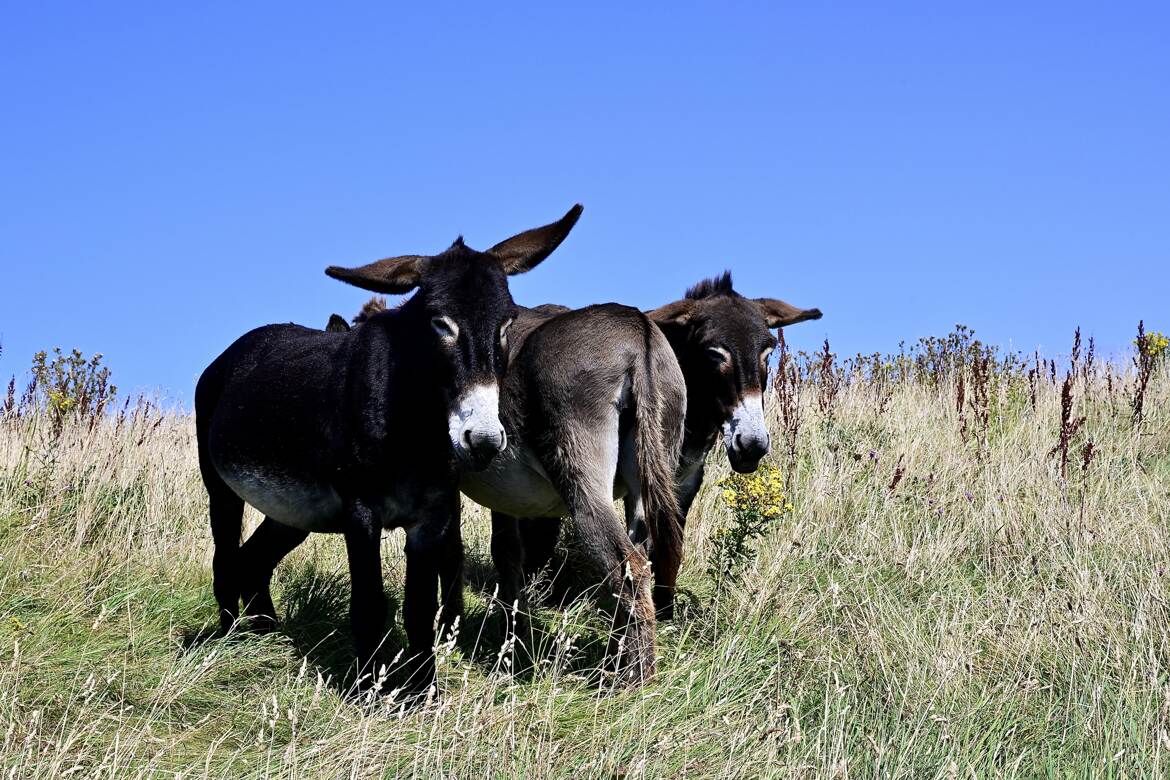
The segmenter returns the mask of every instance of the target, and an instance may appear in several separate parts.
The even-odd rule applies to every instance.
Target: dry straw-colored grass
[[[594,671],[605,620],[588,601],[536,616],[547,632],[533,671],[500,647],[499,615],[485,615],[491,574],[486,513],[468,503],[464,522],[469,554],[469,607],[460,635],[439,649],[442,699],[422,708],[361,699],[345,691],[347,578],[340,539],[316,536],[281,566],[275,587],[285,629],[268,637],[211,638],[210,542],[190,416],[146,407],[90,422],[69,418],[58,436],[45,409],[0,421],[0,774],[4,777],[779,777],[1152,776],[1170,773],[1170,585],[1170,380],[1164,359],[1149,380],[1140,429],[1132,421],[1133,372],[1102,364],[1074,373],[1071,423],[1086,418],[1066,443],[1068,467],[1060,474],[1061,370],[996,366],[980,392],[973,362],[943,370],[880,360],[822,371],[811,356],[786,387],[789,408],[772,400],[775,452],[794,507],[772,525],[740,587],[715,589],[706,570],[712,534],[729,520],[715,482],[727,469],[718,453],[688,522],[681,616],[660,631],[660,674],[641,690],[614,690]],[[395,593],[402,583],[401,537],[391,533],[385,548],[386,581]]]

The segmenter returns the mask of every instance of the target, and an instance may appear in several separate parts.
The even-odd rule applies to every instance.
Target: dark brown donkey
[[[763,392],[767,385],[768,359],[777,341],[770,330],[821,317],[820,309],[801,309],[774,298],[745,299],[733,289],[730,271],[699,283],[687,291],[683,299],[647,312],[669,343],[686,385],[685,424],[675,482],[680,524],[684,521],[704,478],[704,459],[721,438],[732,468],[741,473],[753,472],[771,447],[763,412]],[[551,512],[535,520],[532,515],[518,521],[493,511],[493,555],[503,583],[519,578],[518,565],[530,574],[545,566],[552,552],[560,522]],[[672,617],[675,578],[682,555],[682,536],[645,534],[640,516],[627,504],[628,533],[632,540],[647,539],[656,579],[654,598],[660,617]],[[537,343],[527,361],[536,366],[546,363],[562,344]],[[484,475],[466,476],[460,485],[471,498],[480,500],[467,486]],[[594,359],[595,343],[585,349],[585,366]],[[488,502],[489,507],[509,511],[507,507]],[[495,465],[484,474],[495,473]],[[497,544],[497,534],[505,540]]]

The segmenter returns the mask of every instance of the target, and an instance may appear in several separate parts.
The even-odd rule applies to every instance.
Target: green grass
[[[0,776],[7,777],[840,777],[1125,777],[1165,775],[1170,747],[1170,402],[1170,380],[1164,368],[1152,379],[1143,431],[1133,431],[1122,392],[1109,396],[1099,382],[1078,385],[1077,410],[1089,417],[1074,445],[1092,439],[1098,453],[1086,470],[1077,455],[1064,480],[1049,453],[1059,424],[1059,389],[1043,381],[1036,410],[1017,382],[996,385],[987,443],[960,439],[952,383],[897,382],[884,413],[876,414],[878,390],[862,380],[843,387],[830,424],[820,424],[814,384],[802,386],[799,456],[791,477],[793,510],[773,525],[739,587],[716,591],[706,572],[713,534],[730,519],[714,483],[727,470],[719,452],[689,520],[680,615],[659,629],[659,674],[640,690],[613,689],[598,670],[606,639],[606,616],[587,599],[534,616],[542,631],[532,667],[501,649],[501,615],[490,604],[489,524],[483,511],[467,503],[464,524],[472,578],[460,635],[438,648],[442,698],[424,707],[355,694],[349,689],[348,582],[340,539],[316,536],[281,566],[274,585],[283,628],[273,635],[217,638],[209,568],[210,544],[189,416],[71,428],[54,441],[34,416],[0,421]],[[384,544],[385,574],[397,610],[403,574],[400,532]],[[905,473],[896,490],[888,489],[899,457]]]

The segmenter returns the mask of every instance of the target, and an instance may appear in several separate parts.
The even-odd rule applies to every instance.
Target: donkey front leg
[[[445,546],[444,536],[434,538],[420,526],[408,530],[405,544],[406,570],[403,610],[403,621],[408,640],[408,651],[412,668],[407,687],[418,693],[424,693],[435,683],[434,645],[435,641],[435,618],[439,607],[437,595],[437,580],[440,575],[440,562]]]
[[[347,504],[344,531],[351,581],[351,622],[357,659],[360,685],[369,685],[373,678],[364,675],[375,675],[377,671],[372,662],[386,633],[386,615],[387,607],[383,587],[380,551],[382,525],[367,503],[360,501],[354,501]]]
[[[461,621],[464,611],[463,587],[464,583],[464,550],[461,532],[460,497],[456,492],[449,510],[449,518],[442,539],[439,555],[439,575],[442,604],[442,613],[440,617],[440,629],[442,635],[455,629],[457,622]]]
[[[639,486],[634,482],[624,499],[627,530],[631,543],[648,554],[654,576],[653,599],[659,620],[672,620],[674,615],[674,598],[682,549],[667,546],[668,540],[656,540],[651,537],[644,503],[641,496]]]
[[[655,581],[653,596],[660,620],[669,620],[674,618],[674,605],[678,571],[682,556],[682,549],[664,550],[651,548],[650,555],[655,574]],[[676,494],[678,498],[680,511],[679,520],[680,525],[685,528],[687,514],[702,484],[704,473],[704,466],[700,463],[695,471],[681,481]],[[630,506],[627,502],[627,516],[630,512]]]
[[[517,523],[523,550],[523,573],[531,578],[536,575],[552,561],[562,525],[562,518],[518,518]]]
[[[491,553],[499,578],[498,598],[502,604],[505,617],[507,634],[520,634],[525,627],[519,624],[524,622],[528,607],[524,600],[524,565],[526,553],[524,541],[521,535],[519,522],[516,517],[499,512],[493,511],[491,515],[492,524]]]

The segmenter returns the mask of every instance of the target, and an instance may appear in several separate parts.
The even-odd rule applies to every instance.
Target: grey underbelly
[[[266,516],[283,524],[311,532],[341,532],[341,527],[342,500],[331,485],[296,479],[271,471],[247,468],[216,468],[221,477],[238,496]]]
[[[567,506],[534,454],[525,445],[511,446],[505,451],[509,456],[499,457],[483,472],[467,472],[461,477],[460,488],[463,493],[477,503],[492,510],[517,517],[562,517],[570,514]],[[613,500],[624,497],[629,490],[620,474],[614,474]]]
[[[468,472],[461,477],[460,490],[474,501],[490,509],[518,517],[558,517],[566,515],[568,511],[563,500],[534,454],[524,445],[508,446],[504,454],[496,458],[488,468],[480,472]]]

